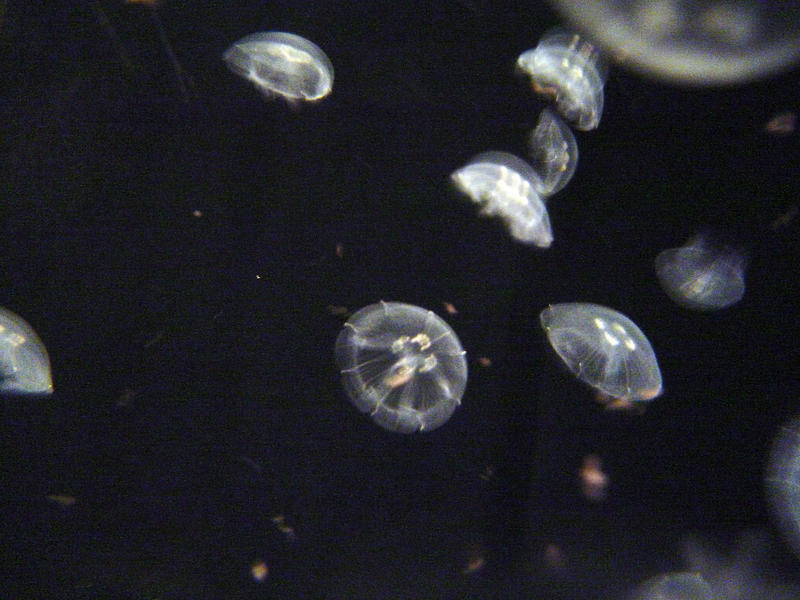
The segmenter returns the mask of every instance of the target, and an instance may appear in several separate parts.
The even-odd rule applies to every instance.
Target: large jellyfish
[[[696,573],[682,572],[675,572],[653,577],[637,587],[630,600],[714,600],[712,589],[702,576]]]
[[[540,313],[540,320],[552,347],[570,370],[580,379],[603,394],[615,399],[630,402],[650,401],[662,393],[662,378],[655,354],[647,338],[633,322],[621,313],[599,305],[586,303],[563,303],[551,305]]]
[[[291,103],[302,101],[317,101],[328,95],[332,89],[334,72],[331,62],[320,48],[308,40],[295,34],[274,31],[254,33],[239,40],[229,47],[223,55],[223,60],[233,72],[251,81],[266,98],[281,97]]]
[[[579,130],[587,131],[597,128],[602,114],[604,99],[604,86],[607,68],[596,46],[575,33],[557,29],[544,34],[535,48],[525,51],[518,57],[516,65],[519,72],[529,77],[534,91],[554,102],[559,112]]]
[[[664,250],[655,259],[656,272],[661,286],[669,297],[678,304],[690,309],[702,311],[710,311],[725,308],[735,304],[743,297],[745,290],[744,274],[746,263],[745,255],[729,246],[716,243],[703,234],[690,239],[683,247]]]
[[[0,392],[29,395],[47,395],[52,393],[53,389],[49,358],[45,347],[33,329],[22,317],[4,308],[0,308]]]
[[[768,462],[765,477],[767,496],[770,506],[780,528],[794,549],[796,555],[800,558],[800,417],[797,417],[780,429],[773,443]]]
[[[785,68],[800,57],[800,6],[796,1],[778,0],[550,0],[556,7],[580,29],[587,32],[623,65],[629,65],[651,76],[675,82],[697,85],[717,85],[743,82],[768,75]]]
[[[433,430],[446,422],[460,403],[467,383],[467,366],[464,351],[454,331],[440,318],[431,311],[409,304],[393,302],[381,302],[361,309],[350,317],[336,341],[335,357],[342,374],[343,385],[351,401],[360,411],[368,413],[377,424],[389,430],[404,433]]]

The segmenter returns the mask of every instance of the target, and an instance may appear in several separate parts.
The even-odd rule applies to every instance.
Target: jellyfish
[[[578,148],[574,135],[569,127],[550,109],[544,109],[541,113],[537,126],[530,133],[528,142],[530,158],[534,169],[540,177],[541,194],[546,197],[554,194],[562,189],[571,179],[576,169],[578,157]]]
[[[482,205],[482,214],[489,216],[499,216],[507,223],[511,235],[519,241],[543,248],[549,247],[553,240],[552,229],[541,191],[546,187],[541,177],[523,160],[511,154],[503,152],[485,152],[471,159],[468,164],[452,173],[451,178],[457,188],[475,202]]]
[[[439,317],[431,311],[409,304],[394,302],[380,302],[360,309],[349,318],[337,339],[335,347],[335,360],[341,371],[344,388],[352,403],[362,412],[368,413],[375,423],[388,430],[403,433],[434,430],[449,419],[461,401],[467,383],[467,366],[464,351],[454,331]]]
[[[53,392],[49,358],[46,349],[31,326],[20,316],[4,308],[0,308],[0,392],[24,395],[47,395]]]
[[[800,559],[800,415],[780,429],[773,443],[767,464],[765,478],[767,498],[771,511],[783,534],[791,544],[796,554]]]
[[[686,308],[701,311],[710,311],[722,309],[734,305],[743,297],[745,290],[744,273],[747,261],[742,253],[729,246],[717,243],[705,235],[698,235],[690,239],[683,247],[664,250],[655,259],[656,272],[662,288],[673,301]]]
[[[657,576],[647,580],[637,588],[632,596],[632,600],[713,600],[712,589],[702,576],[696,573],[684,572],[675,572]]]
[[[230,46],[223,55],[223,59],[231,71],[251,81],[266,98],[281,97],[290,103],[317,101],[327,96],[332,90],[334,72],[331,62],[322,50],[312,42],[295,34],[271,31],[255,33],[239,40]]]
[[[633,322],[621,313],[599,305],[586,303],[563,303],[551,305],[540,313],[540,320],[552,347],[573,374],[580,380],[611,398],[635,402],[651,401],[662,393],[662,378],[655,354],[647,338]]]
[[[769,75],[786,68],[800,57],[800,8],[797,3],[777,0],[551,0],[557,9],[581,30],[587,32],[620,62],[657,79],[692,85],[722,85],[744,82]]]
[[[554,102],[559,112],[579,130],[587,131],[597,128],[601,117],[604,101],[603,89],[606,75],[606,65],[596,46],[575,33],[557,29],[545,33],[535,48],[525,51],[518,57],[516,65],[517,71],[529,77],[534,91]]]

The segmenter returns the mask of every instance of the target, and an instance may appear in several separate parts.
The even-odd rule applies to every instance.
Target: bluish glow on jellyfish
[[[44,345],[30,325],[20,316],[4,308],[0,308],[0,392],[25,395],[50,395],[53,391],[49,357]]]
[[[705,236],[699,235],[689,240],[683,247],[664,250],[657,257],[655,261],[656,272],[662,288],[673,301],[680,305],[693,310],[708,311],[718,310],[734,305],[743,297],[745,290],[744,274],[747,260],[742,253],[729,246],[714,243]]]

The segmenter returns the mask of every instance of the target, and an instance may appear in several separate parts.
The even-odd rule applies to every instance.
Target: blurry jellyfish
[[[557,29],[544,34],[536,48],[525,51],[518,57],[516,65],[518,72],[530,77],[532,87],[535,92],[555,102],[558,111],[579,130],[587,131],[597,128],[601,117],[604,101],[603,89],[606,75],[606,65],[596,46],[575,33]]]
[[[349,318],[336,341],[335,357],[342,374],[343,384],[351,401],[360,411],[368,413],[374,422],[388,430],[404,433],[433,430],[445,423],[460,403],[467,383],[467,365],[464,351],[454,331],[440,318],[431,311],[409,304],[393,302],[382,302],[360,309]]]
[[[690,239],[683,247],[664,250],[655,259],[656,272],[662,288],[673,301],[686,308],[702,311],[713,311],[734,305],[743,297],[745,290],[744,273],[747,261],[743,254],[729,246],[717,243],[704,235],[698,235]]]
[[[620,61],[656,78],[696,85],[717,85],[743,82],[771,74],[788,66],[800,57],[800,1],[791,0],[550,0],[576,26],[590,35],[610,54]]]
[[[274,31],[254,33],[239,40],[230,46],[223,55],[223,59],[231,71],[251,81],[262,94],[269,99],[279,96],[291,103],[302,101],[317,101],[327,96],[332,90],[334,73],[332,64],[323,51],[310,41],[295,34]]]
[[[541,312],[540,320],[552,347],[570,370],[581,380],[608,396],[632,402],[650,401],[662,393],[662,378],[655,354],[648,340],[641,331],[630,319],[618,312],[602,306],[586,303],[563,303],[550,306]]]
[[[49,358],[45,347],[33,329],[23,318],[4,308],[0,308],[0,392],[6,393],[30,395],[47,395],[53,392]]]
[[[451,178],[457,188],[474,202],[482,205],[482,214],[489,216],[500,216],[507,224],[511,234],[517,240],[544,248],[549,247],[553,240],[552,229],[541,191],[544,187],[544,182],[531,166],[512,154],[501,152],[485,152],[471,159],[468,164],[452,173]]]
[[[532,165],[541,178],[542,196],[549,196],[561,190],[571,179],[576,169],[578,157],[578,148],[574,135],[569,127],[552,111],[548,109],[544,109],[541,114],[537,126],[531,132],[529,138],[529,149]]]
[[[773,443],[767,465],[765,478],[767,497],[772,512],[782,532],[792,546],[796,554],[800,559],[800,417],[797,417],[780,429]]]
[[[639,586],[634,593],[630,600],[714,600],[711,588],[700,574],[685,572],[675,572],[653,577]]]

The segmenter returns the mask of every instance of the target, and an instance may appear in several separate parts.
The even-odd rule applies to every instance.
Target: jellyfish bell
[[[23,318],[4,308],[0,308],[0,393],[20,395],[48,395],[53,392],[53,388],[49,358],[46,348],[33,329]]]
[[[482,205],[481,213],[486,216],[497,216],[505,221],[512,236],[521,242],[548,249],[553,240],[553,236],[548,213],[540,190],[544,188],[543,180],[530,165],[516,156],[505,152],[486,152],[476,156],[465,165],[451,174],[451,179],[457,189],[476,203]]]
[[[301,103],[318,101],[329,95],[332,90],[334,73],[332,64],[323,51],[311,41],[291,33],[270,31],[255,33],[238,40],[225,51],[222,58],[231,71],[252,82],[261,94],[267,99],[282,98],[293,108]]]
[[[432,312],[413,305],[395,302],[380,302],[360,309],[349,318],[336,341],[335,356],[345,390],[352,403],[362,412],[368,413],[374,422],[386,429],[402,433],[433,430],[447,422],[460,403],[466,387],[467,369],[465,353],[454,331],[440,318]]]
[[[745,282],[744,277],[747,261],[745,253],[716,239],[711,234],[705,233],[693,237],[682,247],[664,250],[655,258],[655,268],[660,285],[667,295],[676,303],[686,308],[699,311],[713,311],[729,307],[739,302],[745,293]]]
[[[637,587],[630,600],[713,600],[714,596],[712,588],[700,574],[692,572],[672,572],[652,577]]]
[[[800,558],[800,415],[782,427],[774,439],[767,463],[765,478],[766,494],[771,513],[782,533],[790,544],[798,558]]]
[[[571,179],[576,169],[578,157],[578,149],[575,137],[570,128],[551,110],[547,108],[541,112],[537,125],[531,132],[528,140],[529,154],[533,168],[539,176],[540,182],[540,193],[546,197],[554,194],[562,189]]]
[[[604,85],[607,72],[607,66],[597,47],[579,34],[560,29],[553,29],[544,34],[536,47],[523,52],[517,59],[516,68],[519,73],[530,78],[533,91],[555,103],[559,113],[577,129],[585,131],[597,128],[602,114],[604,102]]]
[[[607,397],[625,402],[635,403],[648,402],[659,396],[663,390],[661,373],[655,354],[649,341],[639,328],[626,316],[609,308],[590,303],[563,303],[551,305],[540,313],[540,322],[553,349],[570,371],[579,379]]]
[[[800,3],[794,0],[551,0],[552,4],[579,29],[588,33],[611,55],[620,58],[619,62],[651,77],[675,83],[695,85],[724,85],[746,82],[773,74],[790,66],[800,58]]]

